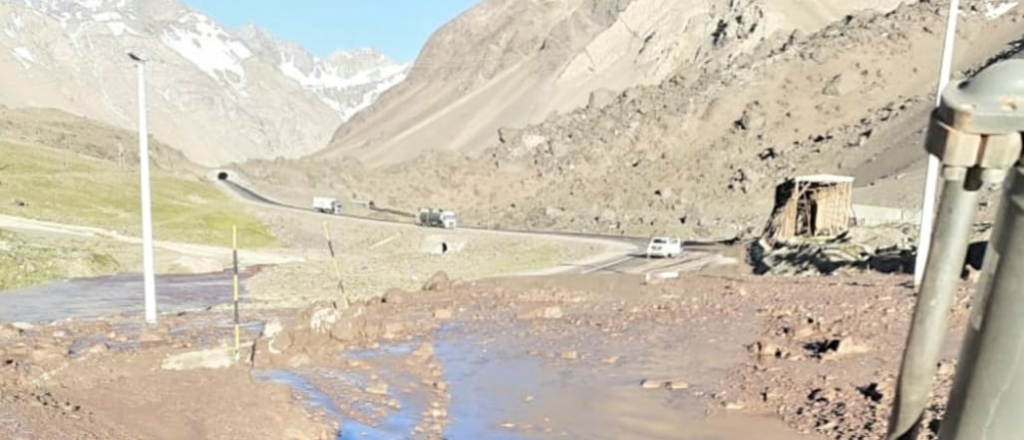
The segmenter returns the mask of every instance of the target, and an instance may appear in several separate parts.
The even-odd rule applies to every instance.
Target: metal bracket
[[[1009,60],[989,67],[970,80],[962,81],[944,91],[940,106],[933,112],[926,143],[926,150],[940,159],[944,165],[943,178],[947,180],[964,180],[968,168],[982,168],[980,178],[985,183],[995,183],[1004,180],[1007,172],[1020,158],[1022,150],[1021,132],[1024,132],[1024,60]]]

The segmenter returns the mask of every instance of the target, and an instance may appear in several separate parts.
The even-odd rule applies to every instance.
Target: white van
[[[654,257],[667,258],[678,258],[682,253],[682,242],[680,238],[664,237],[653,237],[648,245],[646,253],[648,258]]]

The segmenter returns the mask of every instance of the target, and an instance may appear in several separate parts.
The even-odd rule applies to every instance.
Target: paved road
[[[596,264],[573,269],[570,273],[594,274],[599,273],[642,273],[638,268],[651,263],[645,256],[641,254],[650,239],[646,237],[636,237],[617,235],[606,235],[587,233],[536,231],[464,227],[460,229],[477,231],[494,232],[540,236],[564,237],[602,240],[627,244],[636,247],[634,253],[626,254],[621,254],[610,259]],[[295,210],[311,214],[329,216],[338,216],[363,221],[387,224],[411,224],[401,221],[377,219],[343,213],[338,215],[322,213],[273,200],[238,182],[227,179],[219,179],[220,182],[245,200],[255,203],[273,206],[281,208]],[[691,250],[690,255],[706,256],[717,255],[716,250],[721,247],[722,243],[694,242],[685,242],[684,247]],[[397,213],[398,211],[377,209],[382,212]]]

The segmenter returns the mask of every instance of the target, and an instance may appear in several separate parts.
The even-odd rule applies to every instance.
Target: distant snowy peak
[[[123,10],[130,4],[129,0],[34,0],[39,3],[40,7],[45,10],[52,10],[69,11],[79,9],[92,11],[111,10]]]
[[[184,61],[215,82],[232,96],[249,97],[249,84],[258,80],[264,69],[251,69],[257,65],[273,66],[282,79],[306,90],[321,103],[326,104],[341,119],[346,120],[376,100],[380,94],[404,80],[412,64],[393,61],[375,48],[362,48],[351,51],[337,51],[324,58],[314,56],[298,43],[280,39],[254,25],[246,25],[236,31],[225,28],[208,16],[190,8],[180,0],[31,0],[25,3],[30,9],[49,17],[55,18],[78,50],[93,51],[96,40],[91,38],[98,34],[107,34],[116,38],[105,43],[139,49],[172,64],[180,64]],[[6,20],[0,19],[0,38],[9,38],[14,43],[6,45],[9,53],[26,70],[46,62],[49,58],[37,56],[46,51],[27,43],[26,32],[20,16],[13,16]],[[134,37],[130,43],[123,38]]]
[[[343,119],[347,119],[373,102],[382,93],[405,79],[412,64],[394,61],[374,48],[361,48],[352,52],[336,51],[325,59],[314,56],[296,43],[278,39],[254,25],[245,25],[238,33],[255,52],[266,59],[275,63],[277,67],[285,76],[318,95],[321,100],[337,112]]]

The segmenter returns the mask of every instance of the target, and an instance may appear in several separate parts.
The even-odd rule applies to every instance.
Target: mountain
[[[856,177],[855,203],[917,210],[921,197],[924,132],[932,106],[948,2],[816,2],[817,8],[797,8],[798,1],[669,2],[598,0],[551,0],[517,9],[523,3],[488,1],[442,28],[432,39],[407,79],[339,129],[332,147],[309,158],[278,164],[255,161],[243,169],[285,199],[289,186],[318,194],[347,194],[391,208],[448,207],[458,211],[463,225],[630,234],[677,234],[685,237],[722,239],[759,232],[772,209],[775,186],[784,178],[805,174],[838,173]],[[971,0],[963,1],[954,67],[958,78],[1020,48],[1024,10],[1009,2]],[[592,70],[572,68],[593,58]],[[701,12],[688,19],[686,4]]]
[[[710,63],[725,62],[749,52],[774,34],[796,31],[811,33],[853,12],[868,10],[888,12],[900,4],[901,0],[827,0],[808,2],[797,0],[723,0],[701,1],[657,0],[485,0],[436,32],[426,45],[407,81],[382,96],[369,110],[340,127],[329,148],[316,157],[353,156],[368,166],[393,165],[430,149],[477,153],[498,142],[498,128],[540,123],[551,116],[586,106],[595,91],[601,96],[612,96],[632,86],[655,85],[684,70],[692,79],[710,68]]]
[[[257,158],[289,158],[309,154],[323,147],[339,124],[374,100],[383,91],[404,79],[407,67],[371,50],[337,54],[322,62],[295,44],[282,42],[251,25],[236,33],[225,28],[207,16],[175,0],[0,0],[0,84],[0,104],[12,107],[50,107],[132,130],[137,124],[136,72],[125,54],[129,50],[146,56],[148,103],[150,132],[201,165],[215,166]]]
[[[336,111],[343,120],[348,120],[353,115],[373,103],[380,94],[404,80],[412,64],[393,61],[374,48],[362,48],[352,52],[336,51],[325,59],[314,57],[297,43],[280,40],[252,24],[243,27],[238,34],[248,47],[264,59],[275,62],[282,73],[299,84],[305,89],[314,93],[326,104]]]

